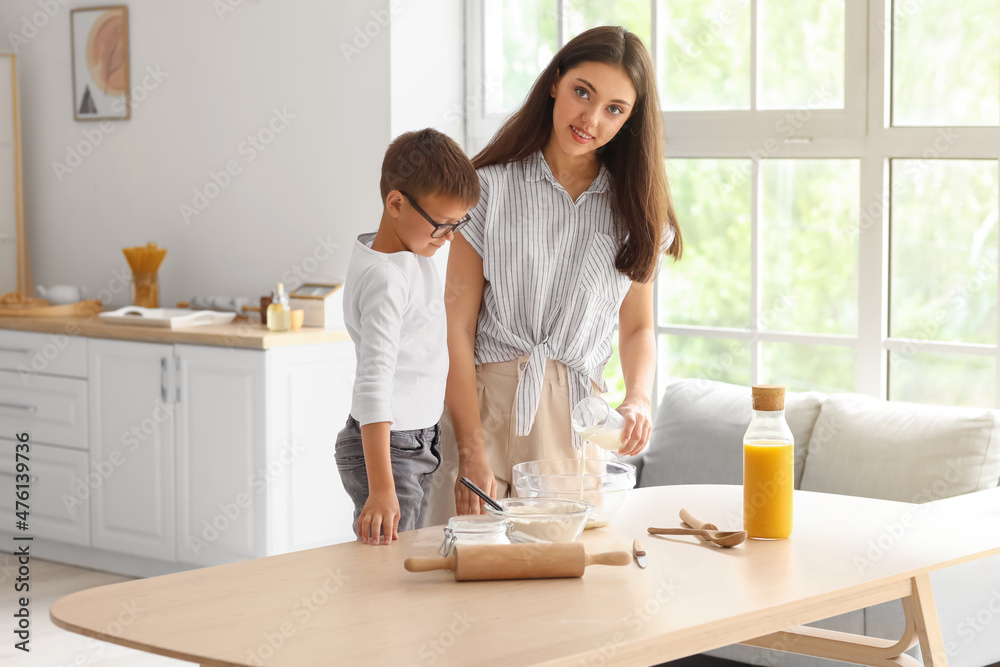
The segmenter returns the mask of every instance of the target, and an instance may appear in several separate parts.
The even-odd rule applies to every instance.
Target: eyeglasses
[[[400,191],[414,209],[428,222],[434,227],[434,231],[430,234],[432,238],[441,238],[452,232],[456,233],[471,220],[471,216],[467,215],[454,223],[439,223],[435,221],[416,203],[415,199],[405,192]]]

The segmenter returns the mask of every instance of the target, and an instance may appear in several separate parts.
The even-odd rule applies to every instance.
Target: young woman
[[[636,455],[647,445],[650,432],[650,396],[655,366],[653,319],[653,280],[661,251],[679,259],[683,243],[670,199],[663,159],[665,138],[651,58],[640,39],[624,28],[607,26],[585,31],[560,50],[535,82],[523,107],[512,115],[475,160],[483,194],[468,224],[453,242],[449,257],[447,310],[450,365],[442,439],[446,464],[435,481],[430,523],[442,523],[455,514],[480,513],[481,501],[455,479],[464,475],[495,497],[513,496],[511,466],[526,460],[573,457],[570,411],[581,398],[604,391],[603,371],[611,354],[614,322],[619,324],[619,352],[627,395],[617,409],[625,418],[622,455]]]

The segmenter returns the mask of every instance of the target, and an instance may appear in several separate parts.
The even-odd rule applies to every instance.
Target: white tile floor
[[[127,580],[131,578],[32,558],[30,576],[31,652],[27,654],[14,648],[13,617],[15,606],[14,579],[17,575],[16,557],[8,553],[0,552],[0,636],[4,640],[0,644],[0,666],[13,667],[192,667],[190,663],[138,651],[99,641],[60,629],[53,624],[49,617],[49,607],[59,598],[80,590]]]

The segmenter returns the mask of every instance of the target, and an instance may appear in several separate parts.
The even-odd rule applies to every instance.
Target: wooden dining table
[[[588,531],[580,538],[588,553],[631,549],[634,537],[644,540],[649,567],[591,565],[581,578],[459,582],[449,571],[410,573],[402,565],[407,556],[435,556],[444,536],[441,525],[404,533],[389,547],[346,543],[94,588],[65,596],[50,607],[51,620],[62,629],[130,647],[207,666],[452,665],[641,665],[656,664],[736,643],[866,664],[921,664],[903,652],[919,642],[925,665],[947,665],[929,572],[1000,552],[1000,516],[952,514],[932,506],[800,491],[794,497],[795,526],[789,540],[751,541],[725,549],[691,536],[647,536],[647,527],[679,527],[682,508],[726,531],[741,527],[742,490],[740,486],[690,485],[634,489],[622,513],[606,527]],[[901,598],[907,623],[901,637],[886,640],[804,626],[816,620]],[[121,621],[123,608],[133,609],[127,624]]]

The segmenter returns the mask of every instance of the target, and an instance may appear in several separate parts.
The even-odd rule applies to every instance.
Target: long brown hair
[[[616,270],[636,281],[646,282],[655,274],[661,241],[668,228],[674,231],[673,241],[665,253],[678,260],[682,253],[682,237],[672,202],[664,164],[665,136],[652,61],[642,41],[624,27],[602,26],[584,32],[571,40],[557,53],[535,82],[522,107],[510,116],[485,148],[472,159],[475,168],[518,161],[545,147],[551,135],[554,101],[549,92],[561,76],[582,62],[599,62],[622,67],[638,94],[632,114],[614,138],[597,150],[598,158],[608,169],[612,183],[614,219],[619,246],[615,261]]]

